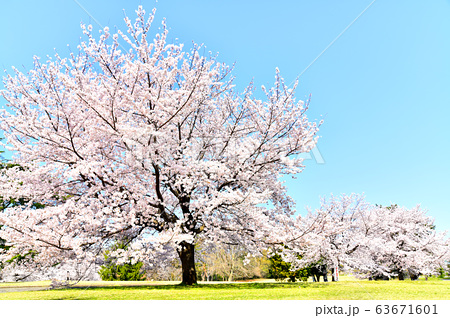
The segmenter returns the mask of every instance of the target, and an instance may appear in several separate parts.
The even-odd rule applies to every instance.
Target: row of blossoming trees
[[[398,276],[401,280],[406,273],[413,279],[417,278],[419,274],[430,275],[436,274],[440,268],[446,267],[446,262],[450,259],[449,248],[449,241],[444,232],[436,232],[433,220],[419,206],[409,209],[395,205],[384,207],[367,203],[361,195],[344,195],[338,198],[334,197],[322,202],[321,208],[307,217],[316,220],[315,229],[306,235],[300,244],[296,242],[288,243],[280,251],[285,259],[289,260],[298,268],[311,264],[323,264],[332,269],[336,268],[367,278],[386,278]]]
[[[219,242],[244,246],[252,254],[264,249],[285,246],[283,255],[295,263],[297,254],[303,255],[303,260],[322,260],[364,272],[379,271],[383,273],[393,266],[412,268],[425,272],[431,269],[443,252],[438,246],[439,237],[430,226],[430,221],[417,210],[369,208],[359,204],[348,210],[348,199],[325,204],[321,210],[303,218],[294,216],[293,202],[279,176],[300,173],[304,167],[299,154],[308,152],[316,145],[319,123],[309,121],[306,115],[308,104],[294,99],[295,85],[289,89],[277,71],[274,87],[268,89],[262,87],[265,99],[255,98],[252,83],[241,94],[234,90],[229,67],[217,62],[214,56],[206,57],[200,55],[198,46],[187,52],[181,44],[168,43],[166,26],[153,39],[149,38],[154,12],[147,17],[140,6],[135,22],[126,17],[127,33],[111,34],[106,27],[97,39],[92,33],[92,27],[81,26],[86,39],[67,59],[58,55],[44,63],[35,57],[33,69],[25,74],[16,70],[4,79],[6,89],[1,92],[6,104],[0,115],[0,125],[9,148],[15,154],[14,165],[0,175],[0,193],[3,198],[24,198],[24,204],[8,206],[0,215],[0,236],[10,244],[0,257],[4,265],[18,265],[8,260],[18,255],[26,268],[50,268],[93,263],[109,245],[126,236],[128,247],[120,256],[157,262],[173,248],[181,260],[183,284],[194,284],[197,280],[194,243],[199,239],[213,246]],[[404,222],[418,217],[417,222]]]

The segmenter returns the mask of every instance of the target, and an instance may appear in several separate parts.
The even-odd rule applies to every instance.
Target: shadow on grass
[[[301,283],[224,283],[200,284],[189,286],[180,284],[178,285],[159,285],[137,286],[74,286],[65,290],[72,289],[105,290],[189,290],[194,289],[217,290],[228,290],[251,289],[277,289],[284,288],[282,289],[295,288],[325,288],[329,283],[315,283],[303,282]]]

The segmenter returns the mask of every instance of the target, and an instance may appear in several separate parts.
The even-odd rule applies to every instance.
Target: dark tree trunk
[[[182,266],[182,284],[189,285],[193,285],[197,284],[197,276],[195,266],[194,249],[194,245],[182,241],[178,250],[178,254],[180,258]]]

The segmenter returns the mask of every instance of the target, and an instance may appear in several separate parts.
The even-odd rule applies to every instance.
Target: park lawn
[[[292,283],[204,283],[194,286],[166,285],[157,285],[157,283],[141,282],[132,286],[119,286],[120,282],[114,282],[113,286],[103,287],[85,287],[87,283],[83,286],[67,289],[19,292],[0,293],[0,300],[42,300],[71,299],[86,300],[90,299],[97,300],[287,300],[291,299],[304,300],[409,300],[417,299],[428,300],[450,300],[450,281],[439,280],[419,281],[358,281],[353,281],[325,282],[315,283],[308,282]],[[130,282],[121,282],[125,284]]]
[[[17,282],[11,283],[13,282],[8,282],[0,283],[0,288],[5,287],[49,287],[51,283],[51,281],[33,281],[31,282]]]

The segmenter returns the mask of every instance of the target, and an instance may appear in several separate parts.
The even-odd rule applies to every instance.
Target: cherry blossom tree
[[[373,225],[369,236],[372,238],[367,245],[367,249],[373,261],[376,265],[374,275],[379,274],[389,276],[398,276],[399,280],[404,280],[404,275],[407,271],[412,279],[419,276],[419,274],[429,275],[436,274],[439,268],[443,266],[448,258],[450,250],[450,241],[446,237],[446,232],[436,232],[433,219],[427,215],[425,211],[418,206],[408,209],[394,205],[388,207],[375,206],[371,209],[369,219]]]
[[[25,169],[9,169],[2,177],[0,189],[4,197],[20,197],[42,204],[44,208],[37,210],[30,205],[7,208],[0,216],[1,236],[13,245],[1,258],[34,251],[33,262],[47,267],[68,261],[95,260],[109,243],[124,235],[131,238],[125,257],[143,257],[151,259],[161,247],[169,243],[174,244],[182,264],[182,279],[184,284],[196,284],[194,241],[200,237],[206,241],[245,245],[249,250],[279,241],[287,226],[293,223],[293,202],[279,178],[283,175],[300,173],[304,167],[298,154],[308,152],[316,145],[319,123],[310,122],[306,115],[308,104],[297,100],[294,95],[296,85],[288,89],[277,69],[274,88],[262,88],[266,99],[256,99],[252,83],[241,94],[234,90],[229,67],[216,61],[214,56],[200,56],[198,45],[189,51],[183,50],[183,45],[167,43],[168,32],[163,22],[161,32],[151,39],[150,29],[155,11],[148,18],[140,6],[135,22],[126,17],[127,33],[111,34],[106,27],[97,40],[90,26],[81,25],[87,40],[78,46],[78,52],[65,59],[57,54],[43,64],[38,57],[34,58],[34,68],[25,74],[16,70],[4,79],[5,89],[1,94],[8,103],[1,113],[1,124],[9,149],[15,152],[15,162]]]
[[[282,255],[284,259],[290,262],[297,269],[312,266],[326,266],[330,269],[334,269],[338,266],[345,271],[350,271],[355,268],[361,269],[362,265],[366,266],[368,261],[364,250],[365,242],[371,239],[366,236],[362,230],[361,222],[370,207],[362,195],[351,194],[353,195],[343,195],[339,197],[332,196],[328,199],[322,198],[321,205],[316,211],[310,213],[299,223],[303,229],[308,228],[312,229],[303,236],[301,240],[295,240],[287,243],[284,249],[278,251]]]
[[[294,241],[283,250],[285,258],[294,264],[299,268],[318,263],[326,265],[330,268],[338,267],[345,271],[354,273],[361,277],[391,277],[396,276],[404,280],[404,273],[409,272],[411,278],[418,277],[419,273],[427,275],[436,274],[439,268],[443,267],[450,254],[450,241],[446,236],[446,232],[436,232],[433,221],[420,206],[409,209],[397,206],[383,207],[367,203],[361,195],[352,194],[323,200],[320,208],[308,217],[315,219],[321,218],[320,222],[315,221],[316,227],[306,235],[302,241]],[[301,260],[296,255],[302,255]]]

